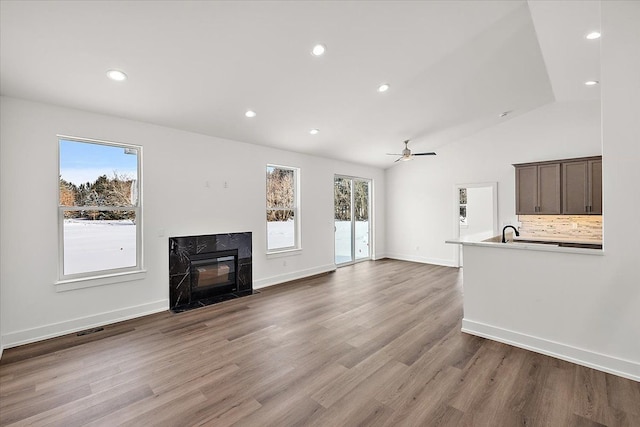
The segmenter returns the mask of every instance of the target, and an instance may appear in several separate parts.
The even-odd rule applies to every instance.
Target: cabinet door
[[[533,214],[537,213],[537,198],[538,188],[537,166],[515,166],[516,180],[516,214]]]
[[[553,164],[546,164],[538,165],[538,208],[537,213],[542,214],[561,214],[561,196],[560,173],[560,163],[555,163]]]
[[[588,213],[600,215],[602,214],[602,160],[593,160],[588,162],[590,198],[589,203],[590,208]]]
[[[585,214],[589,213],[589,162],[585,161],[580,161],[576,162],[562,163],[562,186],[563,214]]]

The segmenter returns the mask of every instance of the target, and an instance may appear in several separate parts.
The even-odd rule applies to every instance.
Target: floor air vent
[[[102,331],[105,329],[102,327],[98,327],[96,328],[88,329],[77,333],[77,336],[82,336],[95,333],[98,332]]]

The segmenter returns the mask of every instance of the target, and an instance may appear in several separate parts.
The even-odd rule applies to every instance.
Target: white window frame
[[[265,168],[265,214],[271,209],[267,205],[267,189],[266,172],[268,168],[273,168],[293,171],[294,189],[293,204],[292,208],[294,215],[294,245],[292,246],[269,249],[268,222],[265,215],[265,221],[266,237],[265,241],[266,247],[266,254],[273,256],[284,255],[301,251],[300,214],[300,169],[301,168],[274,164],[267,164]]]
[[[64,135],[57,135],[58,153],[57,159],[58,165],[57,169],[58,173],[56,179],[60,178],[60,141],[63,140],[83,143],[96,144],[126,149],[128,148],[137,150],[137,202],[135,206],[60,206],[60,189],[58,184],[58,242],[59,246],[58,255],[58,274],[59,280],[55,283],[57,292],[142,279],[146,273],[143,262],[143,232],[142,161],[142,146],[88,138],[84,138]],[[93,271],[64,275],[64,212],[78,210],[116,211],[121,210],[134,211],[136,220],[136,266]]]

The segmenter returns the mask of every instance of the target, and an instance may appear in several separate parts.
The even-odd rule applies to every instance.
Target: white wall
[[[498,225],[515,222],[515,173],[512,163],[576,157],[601,154],[600,102],[590,102],[553,103],[522,115],[511,118],[500,124],[472,136],[437,149],[437,156],[418,158],[410,162],[404,162],[386,170],[387,196],[387,254],[394,258],[445,265],[455,266],[455,246],[443,243],[455,234],[456,220],[454,197],[456,184],[465,183],[498,182]]]
[[[0,105],[2,113],[0,126],[1,190],[0,225],[1,237],[0,336],[5,347],[161,310],[168,309],[168,237],[173,236],[253,231],[253,268],[254,288],[334,269],[333,188],[334,173],[373,179],[374,197],[374,255],[380,257],[385,251],[385,186],[383,170],[206,136],[148,124],[58,107],[3,97]],[[143,145],[144,255],[146,278],[142,280],[56,293],[53,285],[57,278],[57,134],[61,134]],[[265,189],[265,167],[267,163],[301,167],[301,223],[302,253],[284,258],[266,258]],[[229,188],[223,188],[223,181],[229,182]]]
[[[463,330],[476,334],[555,356],[640,381],[640,252],[640,229],[634,225],[634,213],[640,211],[639,184],[640,138],[640,35],[640,2],[602,2],[602,100],[604,215],[604,254],[599,256],[511,250],[499,248],[465,247],[465,293]]]

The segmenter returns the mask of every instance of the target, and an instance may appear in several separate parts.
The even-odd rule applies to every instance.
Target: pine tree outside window
[[[141,226],[141,146],[59,136],[59,216],[59,277],[60,281],[91,278],[142,271]]]

